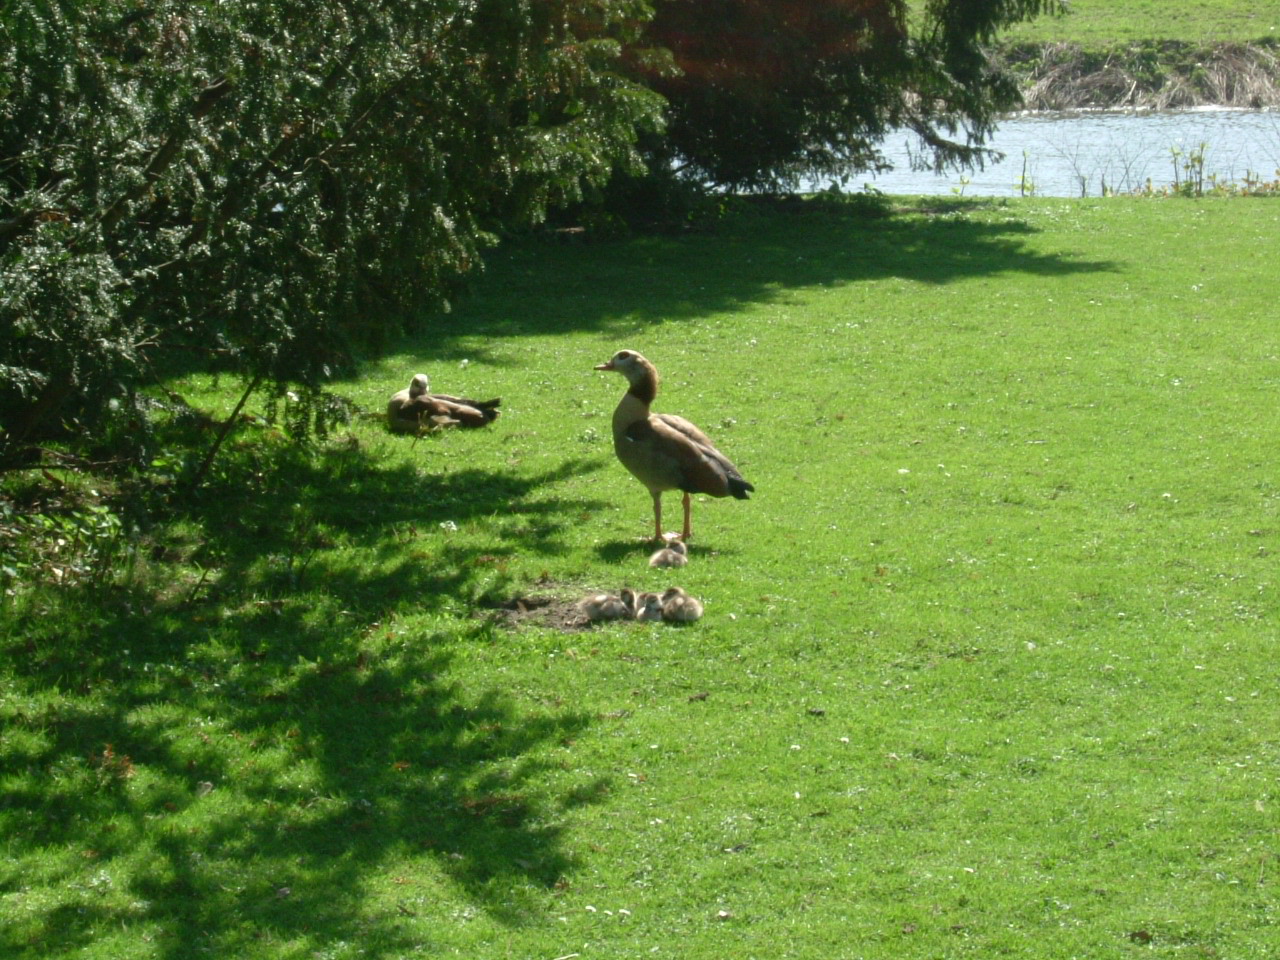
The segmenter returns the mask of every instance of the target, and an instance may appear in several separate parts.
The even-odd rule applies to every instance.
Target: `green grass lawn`
[[[1069,13],[1063,17],[1041,17],[1030,23],[1019,25],[1009,32],[1010,39],[1043,42],[1073,42],[1088,48],[1097,48],[1120,42],[1172,39],[1196,43],[1249,42],[1280,37],[1280,3],[1245,0],[1181,0],[1175,3],[1164,0],[1071,0]]]
[[[503,248],[474,296],[340,390],[371,413],[308,452],[245,426],[207,485],[118,577],[123,586],[11,597],[0,628],[0,956],[20,958],[668,957],[673,958],[1261,958],[1280,943],[1280,667],[1276,658],[1280,353],[1275,262],[1280,206],[1274,199],[900,200],[887,217],[862,204],[746,212],[689,236]],[[752,500],[695,503],[691,565],[672,573],[648,569],[649,496],[613,459],[608,421],[624,381],[590,369],[623,346],[643,351],[665,376],[656,409],[685,414],[710,432],[758,489]],[[706,617],[690,627],[625,623],[569,633],[538,621],[540,599],[673,582],[705,600]],[[385,434],[375,414],[421,368],[441,391],[505,398],[494,427],[415,440]],[[237,387],[193,378],[180,386],[225,413]]]

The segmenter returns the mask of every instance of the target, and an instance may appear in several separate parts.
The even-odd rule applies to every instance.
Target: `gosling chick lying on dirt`
[[[579,609],[591,622],[619,619],[629,619],[634,617],[635,592],[626,587],[619,596],[606,593],[598,593],[588,596],[578,603]]]

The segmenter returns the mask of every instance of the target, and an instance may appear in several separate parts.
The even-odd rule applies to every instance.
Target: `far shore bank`
[[[1026,110],[1055,111],[1094,109],[1172,110],[1208,106],[1255,109],[1280,108],[1280,44],[1267,40],[1252,44],[1224,43],[1206,45],[1172,41],[1120,44],[1104,49],[1086,49],[1074,43],[1013,43],[999,49],[1000,60],[1019,77]]]

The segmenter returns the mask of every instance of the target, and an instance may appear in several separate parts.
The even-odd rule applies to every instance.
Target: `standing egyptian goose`
[[[499,414],[500,399],[478,401],[442,394],[431,394],[428,375],[420,373],[411,378],[409,387],[396,393],[389,401],[387,411],[389,428],[395,433],[416,433],[424,426],[445,426],[482,427],[493,421]]]
[[[618,371],[628,380],[629,387],[615,411],[612,421],[615,450],[620,461],[650,492],[653,499],[655,539],[663,540],[661,517],[661,493],[675,488],[683,491],[684,522],[681,540],[686,541],[690,538],[691,493],[701,493],[716,497],[732,496],[744,500],[755,487],[742,477],[732,462],[720,452],[701,430],[684,418],[669,414],[650,414],[650,407],[657,394],[659,379],[655,366],[638,352],[623,349],[594,369]]]

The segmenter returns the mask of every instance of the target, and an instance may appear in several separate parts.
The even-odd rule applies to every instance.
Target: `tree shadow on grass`
[[[603,796],[610,784],[597,776],[555,797],[547,787],[546,747],[576,737],[592,719],[573,710],[527,715],[499,690],[465,698],[448,681],[450,662],[424,637],[422,653],[385,658],[353,652],[348,637],[314,629],[299,637],[293,623],[257,632],[272,652],[254,661],[232,654],[213,663],[187,629],[167,633],[150,619],[128,617],[103,626],[106,634],[127,633],[141,656],[153,657],[166,645],[197,656],[185,671],[173,661],[144,661],[165,680],[139,684],[136,657],[110,670],[108,649],[96,670],[85,670],[73,650],[52,651],[50,638],[33,639],[25,679],[40,683],[73,669],[84,678],[85,696],[63,698],[57,707],[11,714],[6,726],[42,730],[49,745],[27,760],[32,775],[11,782],[4,801],[8,869],[0,888],[16,902],[33,874],[61,891],[43,911],[32,904],[0,936],[4,955],[56,956],[72,952],[118,924],[134,926],[156,940],[161,956],[248,955],[261,940],[321,947],[360,939],[370,957],[423,947],[422,929],[408,922],[422,908],[422,875],[446,875],[499,920],[518,925],[533,906],[521,902],[521,890],[550,888],[575,867],[556,826],[565,811]],[[390,869],[406,872],[404,892],[386,893]],[[52,849],[71,861],[52,876],[44,859]],[[311,646],[305,667],[288,659],[304,642]]]
[[[534,476],[480,468],[427,477],[411,466],[387,466],[354,452],[314,461],[300,455],[269,482],[254,483],[252,464],[230,457],[184,517],[204,537],[198,551],[222,573],[200,589],[103,597],[64,592],[35,599],[0,643],[8,695],[0,706],[0,758],[8,774],[0,814],[7,845],[0,894],[22,905],[20,921],[0,927],[0,955],[53,957],[74,952],[126,925],[146,932],[159,956],[248,955],[270,945],[308,953],[338,942],[359,942],[367,956],[397,955],[431,947],[422,883],[446,877],[498,921],[518,925],[574,866],[558,827],[566,810],[601,799],[610,782],[587,774],[572,780],[547,756],[595,720],[583,711],[522,704],[503,690],[454,681],[453,646],[478,652],[508,639],[486,621],[422,616],[447,603],[468,603],[508,554],[559,550],[560,533],[584,505],[546,495],[546,486],[602,466],[579,460]],[[484,520],[487,536],[455,540],[438,526]],[[390,885],[389,870],[405,871],[403,891]]]
[[[659,549],[659,544],[651,539],[634,538],[636,539],[616,539],[600,543],[595,548],[596,553],[602,561],[615,565],[627,560],[642,556],[647,558]],[[703,555],[710,554],[728,556],[735,556],[740,552],[732,547],[708,545],[692,542],[687,547],[691,561]]]
[[[205,558],[221,571],[209,590],[219,596],[286,597],[321,580],[329,591],[358,603],[362,597],[403,603],[415,598],[420,608],[434,608],[450,598],[464,597],[478,565],[501,565],[502,558],[522,554],[553,554],[563,550],[561,536],[583,511],[603,506],[603,502],[547,496],[543,488],[604,468],[606,460],[575,459],[536,475],[472,467],[425,475],[410,465],[376,463],[361,451],[332,450],[320,459],[283,449],[269,474],[232,461],[185,508],[204,536],[196,561]],[[484,548],[456,546],[450,536],[471,522],[484,522],[486,534]],[[385,563],[355,567],[342,560],[346,547]]]
[[[1048,277],[1115,270],[1110,262],[1037,251],[1027,242],[1037,231],[1008,202],[927,198],[903,211],[890,209],[890,202],[844,203],[820,200],[784,205],[753,205],[699,232],[676,236],[646,236],[573,245],[528,240],[508,244],[494,253],[487,273],[452,314],[429,317],[433,356],[439,360],[485,356],[476,339],[596,330],[609,335],[625,335],[652,323],[690,319],[741,309],[756,303],[788,300],[794,290],[895,278],[940,285],[964,278],[1022,273]],[[1006,210],[1007,216],[965,216],[964,212]],[[522,306],[517,314],[509,310],[513,298]]]

